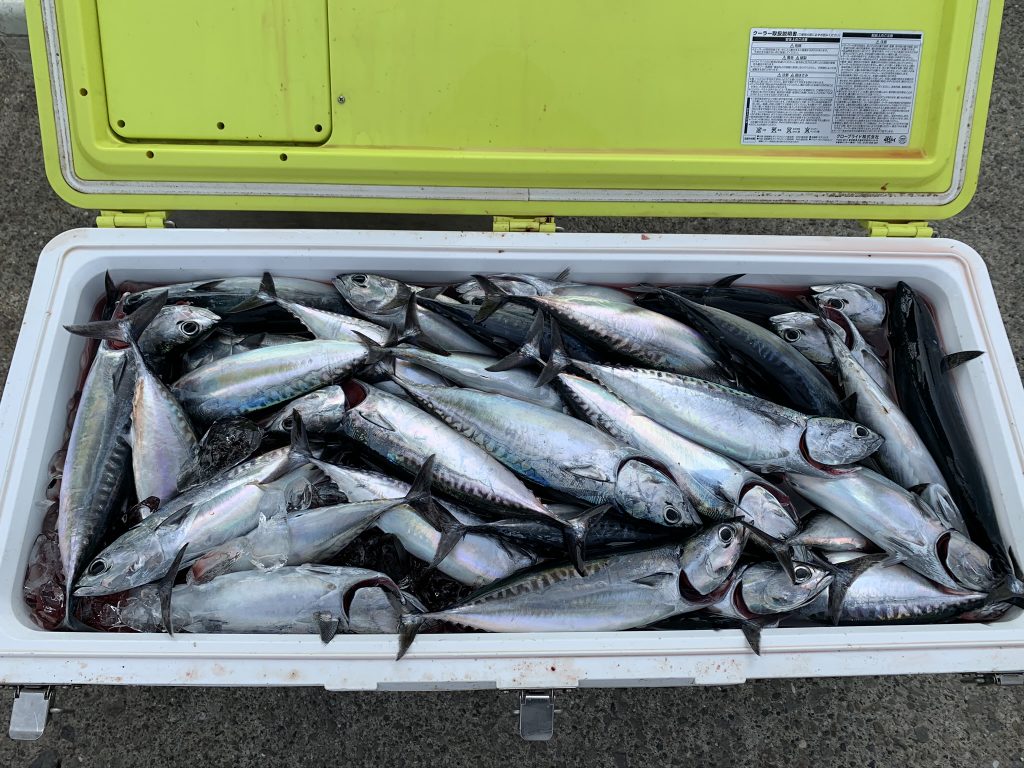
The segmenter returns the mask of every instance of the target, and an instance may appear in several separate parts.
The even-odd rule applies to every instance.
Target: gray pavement
[[[560,714],[554,741],[530,745],[515,737],[514,697],[496,692],[340,694],[313,689],[210,689],[97,687],[61,690],[60,705],[68,710],[55,719],[39,743],[16,743],[0,739],[0,766],[239,766],[398,765],[486,766],[512,764],[612,766],[872,766],[945,765],[997,767],[1024,764],[1024,689],[967,686],[954,677],[775,681],[731,687],[564,692],[559,698]],[[971,243],[987,260],[1018,360],[1024,350],[1024,288],[1020,249],[1024,233],[1019,214],[1024,196],[1022,128],[1024,104],[1024,0],[1007,1],[979,193],[967,212],[938,225],[939,234]],[[43,169],[31,80],[0,50],[0,379],[6,373],[39,251],[49,239],[65,229],[91,225],[94,212],[77,211],[59,200],[47,185]],[[843,222],[646,219],[562,219],[569,231],[617,231],[791,234],[856,234],[855,225]],[[183,226],[260,223],[266,225],[483,228],[483,220],[337,216],[284,217],[177,214],[174,219]],[[5,722],[12,693],[0,690],[0,722]]]

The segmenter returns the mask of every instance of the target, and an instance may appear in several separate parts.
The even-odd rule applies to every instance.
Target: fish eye
[[[187,336],[192,336],[196,334],[200,331],[200,327],[198,323],[194,321],[184,321],[178,325],[180,331]]]
[[[107,570],[107,565],[104,561],[100,560],[96,560],[90,565],[88,570],[88,574],[94,576],[101,574]]]
[[[718,528],[718,535],[719,541],[723,544],[729,544],[735,537],[735,529],[731,526],[725,525]]]
[[[788,328],[783,331],[782,336],[785,341],[790,342],[795,342],[799,340],[802,334],[798,329]]]
[[[289,430],[294,426],[294,420],[293,416],[289,415],[282,420],[281,425],[283,429]]]
[[[870,435],[870,431],[865,427],[861,425],[856,425],[853,430],[854,435],[859,438],[866,438]]]
[[[838,310],[840,310],[844,308],[847,302],[840,298],[829,298],[826,303],[828,307]]]
[[[797,565],[793,571],[794,580],[796,584],[801,584],[807,581],[811,577],[812,573],[811,569],[807,566],[803,565]]]
[[[667,524],[677,524],[682,521],[682,516],[678,510],[671,506],[667,506],[664,510],[663,514],[663,518]]]
[[[364,274],[356,274],[351,276],[351,280],[356,284],[361,286],[367,284],[367,276]]]

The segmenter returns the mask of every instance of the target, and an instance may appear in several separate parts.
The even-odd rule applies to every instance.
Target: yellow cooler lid
[[[28,0],[27,8],[47,175],[61,197],[80,207],[123,210],[248,209],[535,215],[634,215],[824,217],[907,221],[947,218],[964,208],[976,189],[1002,6],[1002,0],[860,0],[856,3],[823,3],[818,0],[689,2],[577,0],[483,3],[471,0]]]

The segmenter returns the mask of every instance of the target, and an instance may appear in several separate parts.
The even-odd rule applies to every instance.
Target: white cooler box
[[[269,272],[325,280],[341,272],[374,271],[426,285],[482,271],[556,272],[567,266],[578,280],[608,283],[708,283],[728,274],[746,273],[745,283],[793,287],[848,279],[887,289],[903,279],[932,302],[946,349],[981,349],[987,354],[953,372],[972,435],[986,468],[1007,542],[1018,552],[1024,543],[1024,453],[1019,426],[1024,394],[984,262],[970,247],[952,240],[854,238],[242,230],[141,231],[75,230],[57,237],[42,253],[0,409],[2,488],[0,492],[0,683],[21,684],[313,685],[335,690],[545,689],[593,686],[661,686],[738,683],[756,678],[1024,670],[1024,618],[1016,611],[996,623],[843,628],[812,627],[765,630],[760,657],[751,652],[740,631],[643,631],[612,633],[422,635],[402,661],[396,661],[397,637],[340,635],[326,646],[315,636],[66,633],[41,631],[31,621],[20,593],[28,554],[42,522],[41,500],[50,455],[61,447],[66,421],[65,405],[74,392],[84,341],[62,330],[64,324],[86,321],[103,291],[103,276],[160,283]]]

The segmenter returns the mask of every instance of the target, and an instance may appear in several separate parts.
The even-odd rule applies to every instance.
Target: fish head
[[[748,566],[743,572],[736,598],[742,602],[742,609],[749,614],[766,615],[790,612],[810,602],[831,583],[833,576],[821,566],[795,560],[793,564],[793,579],[777,561],[766,561]]]
[[[979,546],[957,531],[951,531],[940,537],[937,547],[939,557],[946,569],[955,581],[966,589],[982,592],[987,592],[995,586],[998,580],[990,556]]]
[[[347,408],[347,402],[343,388],[337,385],[332,385],[315,391],[299,398],[284,406],[273,418],[268,426],[269,431],[276,433],[290,433],[294,422],[294,416],[297,412],[301,416],[303,424],[309,433],[316,434],[333,431],[336,429]]]
[[[791,312],[770,317],[770,322],[777,335],[800,352],[811,361],[820,364],[831,364],[834,360],[827,338],[818,323],[819,319],[818,315],[808,312]],[[842,329],[836,324],[829,321],[838,333],[842,333]]]
[[[819,306],[826,307],[840,311],[862,330],[876,330],[881,328],[886,314],[886,303],[884,298],[874,290],[858,284],[850,283],[838,283],[840,284],[811,286],[811,290],[815,293],[814,299]]]
[[[142,343],[144,350],[163,354],[198,343],[211,333],[221,318],[213,312],[203,308],[185,304],[176,304],[163,307],[142,335]]]
[[[635,518],[671,527],[691,526],[699,523],[699,518],[681,489],[663,472],[646,462],[634,459],[624,462],[615,479],[615,499],[622,511]]]
[[[689,539],[680,549],[680,591],[684,596],[705,596],[713,592],[723,585],[732,573],[741,555],[747,539],[747,530],[744,526],[734,523],[720,523],[703,530]]]
[[[755,528],[775,538],[784,540],[796,533],[799,528],[799,523],[787,499],[785,503],[780,498],[781,493],[776,489],[771,489],[761,484],[755,484],[744,490],[740,498],[738,513]]]
[[[333,280],[334,285],[346,301],[360,312],[373,313],[386,312],[405,307],[413,291],[405,284],[395,279],[379,275],[363,273],[341,274]]]
[[[829,466],[838,466],[856,463],[868,457],[882,445],[884,438],[861,424],[846,420],[827,417],[810,417],[807,422],[801,445],[807,459],[813,464],[819,464]]]
[[[74,596],[94,596],[111,594],[152,582],[164,575],[171,560],[163,550],[160,538],[152,535],[152,525],[147,525],[148,519],[113,543],[99,554],[82,570],[74,589]]]

